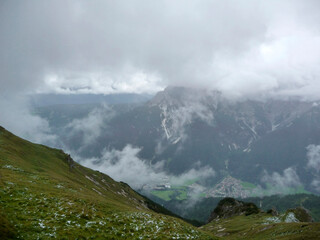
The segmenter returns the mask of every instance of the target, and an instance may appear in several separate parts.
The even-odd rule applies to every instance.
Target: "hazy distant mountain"
[[[114,115],[106,120],[98,135],[89,147],[84,148],[78,140],[82,134],[68,135],[64,132],[60,133],[64,143],[71,149],[78,149],[82,147],[81,156],[90,157],[98,156],[103,149],[122,149],[128,144],[142,148],[138,155],[154,164],[160,161],[165,162],[164,169],[173,174],[180,174],[188,170],[205,166],[211,166],[217,174],[210,180],[212,185],[229,176],[264,187],[271,185],[283,187],[297,187],[302,186],[309,191],[316,192],[317,186],[318,173],[308,165],[307,146],[320,144],[320,106],[315,102],[306,102],[295,100],[277,100],[255,101],[251,100],[233,101],[224,98],[219,92],[178,87],[169,87],[160,92],[145,104],[124,109],[117,106],[110,106]],[[60,120],[60,126],[71,121],[72,117],[68,118],[77,108],[60,115],[61,110],[49,108],[42,109],[39,114],[48,119],[52,127]],[[49,117],[56,113],[54,120]]]

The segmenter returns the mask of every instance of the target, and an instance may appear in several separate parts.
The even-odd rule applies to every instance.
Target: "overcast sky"
[[[195,86],[216,89],[236,97],[251,96],[296,96],[313,99],[320,97],[320,0],[262,0],[223,0],[181,1],[177,0],[103,1],[30,1],[1,0],[0,5],[0,93],[2,97],[34,92],[73,93],[112,93],[121,92],[154,93],[169,85]]]

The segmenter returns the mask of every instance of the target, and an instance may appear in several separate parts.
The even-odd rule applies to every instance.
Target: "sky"
[[[0,94],[4,97],[29,93],[100,93],[104,94],[128,92],[141,93],[154,93],[169,85],[185,86],[215,89],[236,98],[256,96],[281,97],[299,96],[304,99],[319,99],[320,83],[320,2],[316,0],[273,0],[269,1],[249,0],[228,0],[176,1],[168,0],[150,1],[146,0],[134,1],[84,1],[80,0],[68,1],[26,1],[4,0],[0,4]]]
[[[17,134],[37,142],[53,141],[54,137],[47,134],[48,125],[45,120],[31,114],[26,96],[39,93],[74,94],[88,93],[95,94],[130,93],[146,93],[153,94],[162,90],[167,86],[179,86],[203,88],[216,90],[233,99],[286,98],[297,97],[303,100],[320,100],[320,1],[316,0],[223,0],[209,0],[193,1],[177,0],[87,1],[80,0],[30,1],[2,0],[0,6],[0,124]]]

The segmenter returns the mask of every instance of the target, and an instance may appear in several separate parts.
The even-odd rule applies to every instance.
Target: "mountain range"
[[[152,166],[161,163],[163,170],[172,176],[178,176],[194,169],[212,168],[215,172],[200,183],[209,189],[202,194],[210,196],[231,196],[236,197],[269,195],[277,193],[305,193],[309,192],[318,193],[319,189],[319,166],[320,162],[318,145],[320,141],[320,106],[318,102],[304,101],[297,99],[287,99],[235,100],[224,97],[220,92],[201,89],[195,89],[180,87],[169,87],[158,93],[150,100],[144,103],[134,104],[118,104],[101,107],[97,104],[77,105],[59,105],[37,108],[35,113],[47,120],[54,133],[58,136],[60,147],[66,148],[77,153],[81,158],[90,159],[100,158],[102,151],[115,149],[120,151],[128,145],[139,148],[138,157]],[[88,144],[84,144],[86,136],[86,128],[99,118],[99,128],[91,131],[96,131]],[[82,121],[80,127],[74,128],[75,120]]]

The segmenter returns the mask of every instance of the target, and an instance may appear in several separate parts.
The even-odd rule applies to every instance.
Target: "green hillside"
[[[177,218],[159,213],[170,213],[163,208],[133,191],[127,184],[115,181],[104,174],[84,167],[76,163],[61,150],[49,148],[45,146],[31,143],[15,136],[4,129],[0,127],[0,239],[49,239],[53,238],[62,239],[171,239],[175,238],[186,239],[212,239],[211,235],[200,230]]]
[[[240,201],[233,198],[225,198],[220,201],[210,216],[210,222],[206,225],[202,227],[205,230],[211,232],[216,236],[222,237],[225,239],[255,239],[259,240],[280,239],[285,239],[289,240],[294,239],[319,239],[320,229],[320,223],[312,223],[312,218],[309,213],[305,208],[301,207],[289,209],[284,213],[280,214],[274,209],[265,212],[260,209],[253,203]]]
[[[260,213],[247,216],[244,215],[231,217],[226,219],[221,219],[218,221],[214,221],[202,227],[203,230],[208,231],[212,233],[216,236],[222,237],[224,239],[252,239],[261,240],[278,239],[285,240],[316,239],[320,239],[320,223],[289,222],[278,222],[276,217],[272,217],[270,214],[264,213]]]
[[[269,209],[274,208],[281,213],[283,213],[289,208],[294,208],[302,206],[309,210],[312,217],[316,222],[320,222],[320,196],[309,194],[294,194],[292,195],[276,195],[260,197],[254,197],[239,199],[240,200],[248,202],[252,202],[261,207],[265,212]],[[203,198],[198,201],[192,205],[188,204],[188,200],[172,200],[165,202],[163,201],[164,205],[170,210],[185,218],[190,219],[194,219],[202,223],[206,223],[209,217],[211,212],[223,198]],[[161,198],[159,202],[161,203]]]
[[[49,148],[45,146],[31,143],[15,136],[4,129],[0,127],[0,239],[218,239],[222,237],[222,239],[317,239],[320,234],[320,223],[314,223],[292,222],[288,223],[263,212],[247,216],[242,215],[224,219],[217,219],[199,229],[176,217],[172,213],[132,190],[127,184],[115,181],[104,174],[81,166],[73,161],[71,157],[60,150]],[[288,218],[284,214],[282,218]]]

